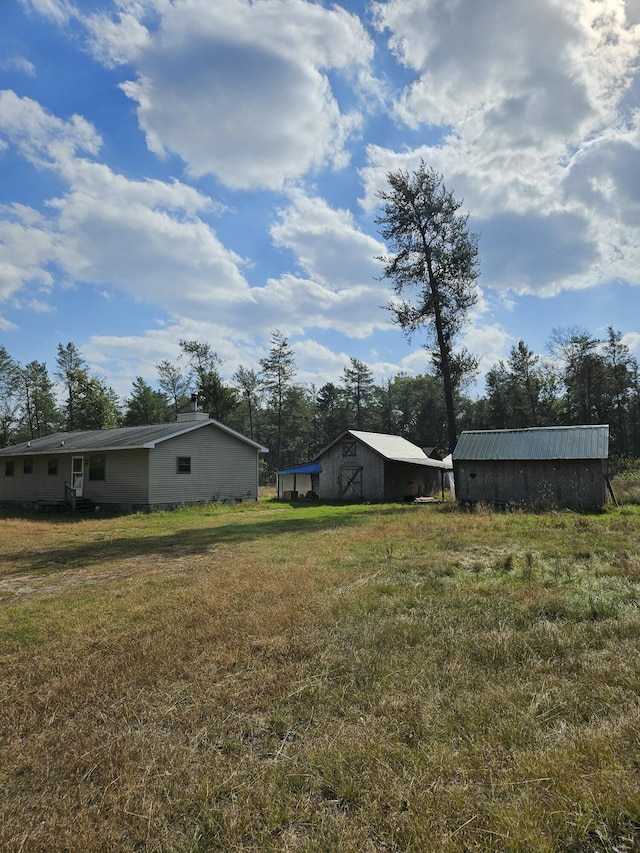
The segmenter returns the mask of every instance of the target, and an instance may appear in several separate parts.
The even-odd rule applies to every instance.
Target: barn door
[[[341,467],[339,473],[340,480],[339,484],[340,498],[349,499],[357,498],[358,499],[363,499],[362,488],[362,466],[358,467]]]

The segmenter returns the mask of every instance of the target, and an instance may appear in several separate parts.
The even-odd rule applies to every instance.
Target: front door
[[[74,456],[72,459],[72,466],[71,485],[75,492],[76,497],[83,497],[84,469],[84,459],[80,456]]]

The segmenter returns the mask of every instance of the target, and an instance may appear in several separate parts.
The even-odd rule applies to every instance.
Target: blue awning
[[[277,471],[277,475],[292,474],[306,474],[321,473],[321,467],[320,462],[310,462],[310,463],[284,468]]]

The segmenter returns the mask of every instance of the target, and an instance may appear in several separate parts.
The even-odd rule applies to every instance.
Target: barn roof
[[[609,425],[583,425],[582,426],[542,427],[522,429],[488,430],[466,431],[462,433],[453,453],[453,460],[561,460],[604,459],[608,457]]]
[[[390,461],[400,462],[447,470],[451,470],[453,465],[428,457],[421,448],[401,436],[356,430],[348,430],[336,439],[315,458],[318,459],[330,448],[349,435],[364,443],[381,456]]]
[[[18,456],[63,453],[86,453],[116,450],[151,449],[161,442],[174,438],[203,427],[212,425],[226,433],[235,437],[262,452],[268,452],[266,448],[215,420],[206,418],[193,421],[108,429],[57,433],[0,449],[0,456]]]

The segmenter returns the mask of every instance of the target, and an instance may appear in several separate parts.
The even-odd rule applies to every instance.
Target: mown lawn
[[[0,521],[0,849],[10,851],[418,851],[636,851],[640,844],[640,506],[627,505],[598,514],[467,512],[448,505],[293,506],[261,499],[257,504],[110,518],[6,515]]]

